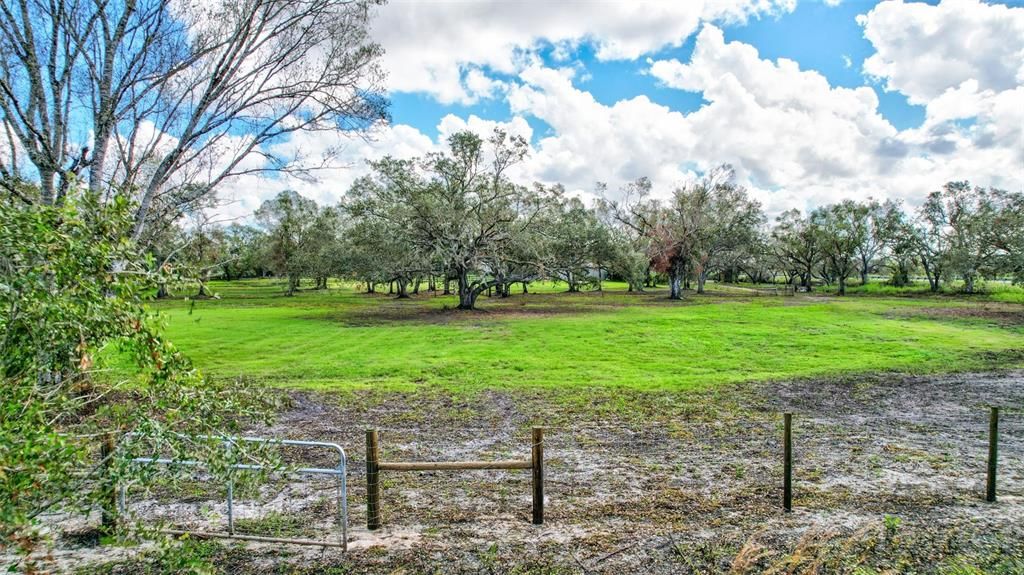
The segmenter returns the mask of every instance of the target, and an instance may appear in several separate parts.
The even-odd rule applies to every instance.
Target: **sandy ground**
[[[341,572],[540,573],[821,572],[937,572],[963,564],[1009,573],[1024,572],[1024,372],[929,377],[880,376],[723,387],[685,394],[602,389],[555,399],[550,390],[494,392],[454,399],[435,389],[411,394],[292,394],[292,403],[272,428],[251,430],[254,435],[336,441],[349,453],[350,550],[268,544],[226,544],[219,562],[233,572],[259,573],[286,562],[312,573],[335,567]],[[530,473],[526,471],[382,472],[384,529],[372,533],[365,529],[364,429],[378,427],[385,461],[527,458],[531,425],[545,425],[546,479],[545,525],[531,526]],[[241,493],[235,510],[246,533],[338,540],[334,485],[329,479],[304,477]],[[224,530],[223,490],[199,477],[193,483],[129,497],[133,512],[183,529]],[[94,547],[73,539],[82,518],[64,518],[54,528],[66,533],[55,552],[55,570],[120,559],[147,548]],[[989,404],[1011,407],[1002,417],[998,503],[984,502]],[[783,411],[794,412],[794,512],[781,510]],[[334,466],[328,451],[295,451],[294,463]],[[131,573],[136,568],[125,564],[113,572]]]

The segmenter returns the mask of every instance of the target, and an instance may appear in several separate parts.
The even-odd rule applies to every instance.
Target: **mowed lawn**
[[[622,386],[634,388],[684,389],[719,383],[883,371],[918,373],[1016,367],[1024,364],[1024,306],[980,300],[967,301],[951,297],[915,298],[853,296],[748,297],[742,290],[719,289],[706,296],[690,295],[686,302],[668,302],[661,291],[646,295],[629,294],[613,283],[603,294],[562,294],[559,286],[531,286],[532,294],[520,295],[518,285],[509,299],[480,297],[478,312],[444,310],[455,303],[452,298],[424,296],[402,301],[359,293],[351,286],[338,286],[324,292],[304,291],[292,297],[282,296],[280,284],[263,280],[214,284],[220,299],[196,301],[172,300],[153,304],[167,318],[167,336],[208,375],[218,377],[247,376],[278,386],[336,389],[366,388],[397,389],[430,384],[463,391],[514,386]]]

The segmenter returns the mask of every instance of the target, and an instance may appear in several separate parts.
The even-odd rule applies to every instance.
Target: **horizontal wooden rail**
[[[532,462],[524,460],[501,460],[497,461],[462,461],[432,462],[378,462],[377,470],[404,471],[464,470],[489,470],[512,469],[532,469]]]
[[[380,462],[379,436],[376,429],[368,429],[366,433],[367,497],[367,526],[370,531],[380,528],[382,524],[380,508],[381,494],[380,473],[386,471],[431,471],[454,470],[531,470],[532,496],[532,520],[535,525],[543,524],[543,507],[544,503],[543,488],[543,428],[535,427],[532,431],[531,458],[527,460],[463,461]]]

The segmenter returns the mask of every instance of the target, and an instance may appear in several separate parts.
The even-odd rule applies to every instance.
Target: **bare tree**
[[[134,195],[137,205],[132,236],[141,238],[154,209],[181,201],[180,189],[187,184],[208,194],[225,179],[245,174],[286,171],[304,177],[334,162],[336,149],[312,158],[295,146],[280,145],[291,134],[322,131],[362,132],[386,116],[386,100],[380,96],[382,75],[377,63],[381,50],[368,36],[367,26],[377,0],[224,0],[203,5],[161,0],[15,0],[0,7],[0,111],[11,152],[0,157],[0,176],[19,173],[15,160],[24,155],[39,181],[41,203],[58,203],[70,184],[87,172],[91,190]]]

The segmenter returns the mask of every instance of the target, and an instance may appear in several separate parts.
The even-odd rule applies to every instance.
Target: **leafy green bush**
[[[269,397],[238,383],[215,384],[207,381],[175,347],[161,337],[159,319],[145,310],[143,295],[151,290],[158,278],[130,240],[129,203],[121,199],[106,203],[87,195],[72,195],[58,207],[0,203],[0,470],[0,544],[29,553],[39,545],[38,519],[42,513],[57,509],[85,511],[102,508],[109,518],[114,485],[142,482],[152,470],[131,463],[130,458],[157,452],[171,456],[205,459],[214,473],[227,474],[231,467],[221,441],[195,441],[198,434],[215,435],[232,431],[244,417],[265,419],[273,407]],[[135,371],[128,377],[112,381],[97,366],[96,357],[113,345],[134,360]],[[101,459],[95,453],[101,437],[111,435],[119,447]]]

